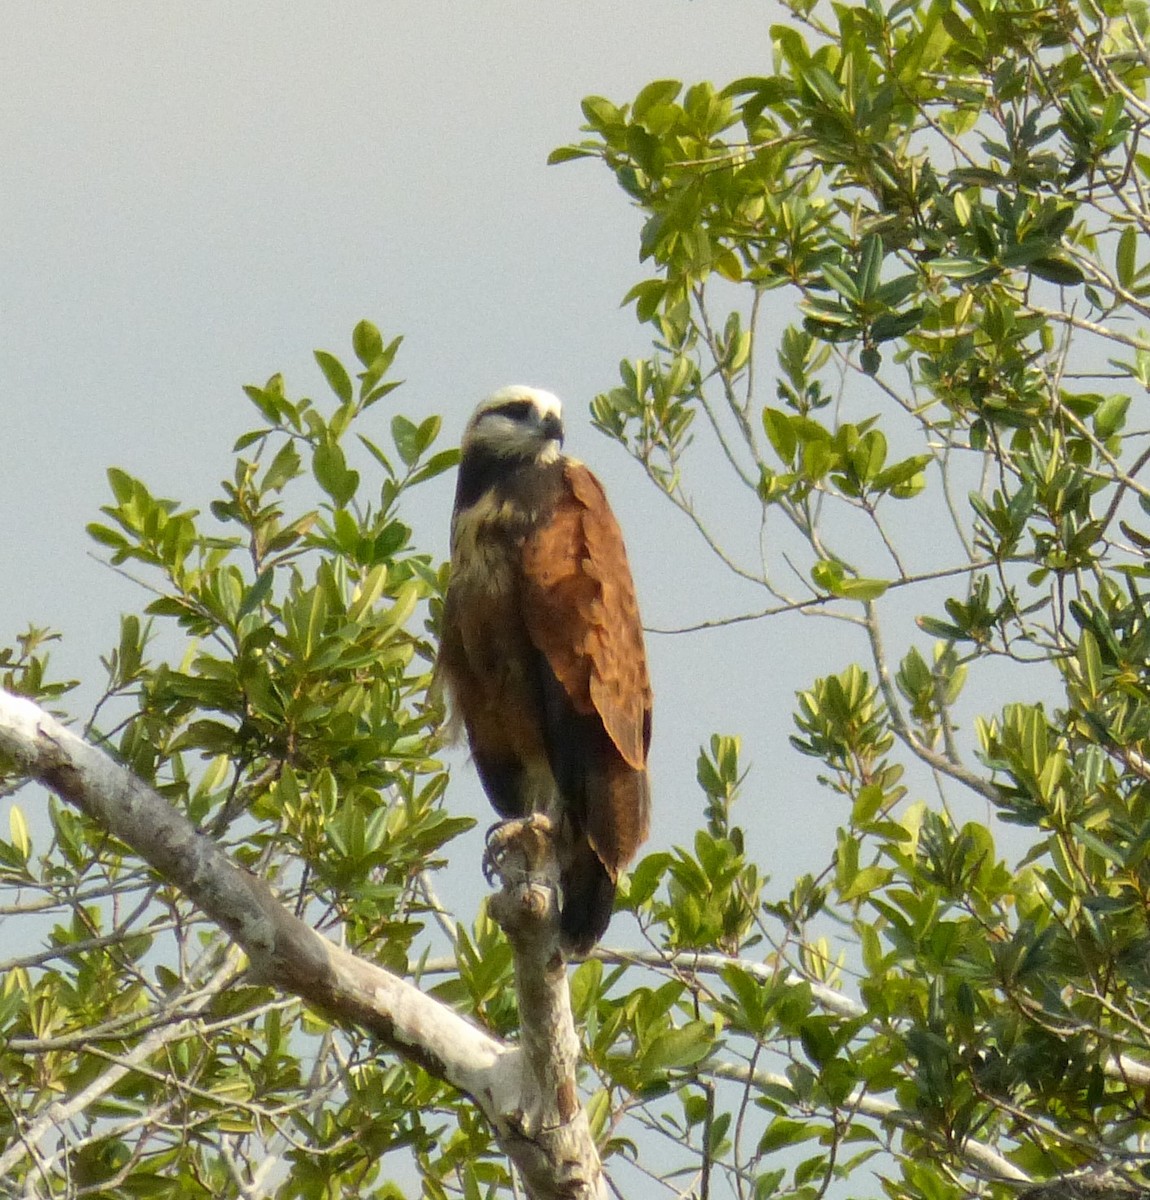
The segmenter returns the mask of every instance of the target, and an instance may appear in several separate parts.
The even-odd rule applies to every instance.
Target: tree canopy
[[[607,1171],[627,1195],[996,1197],[1076,1176],[1119,1193],[1144,1179],[1150,1075],[1150,653],[1146,388],[1150,385],[1150,159],[1142,150],[1150,53],[1145,5],[909,0],[895,5],[791,3],[763,75],[722,85],[654,81],[627,103],[588,97],[584,138],[551,157],[602,161],[643,215],[642,277],[628,295],[653,347],[592,403],[594,424],[621,443],[714,552],[715,572],[732,571],[762,589],[757,621],[836,620],[858,648],[797,696],[792,743],[842,817],[833,856],[821,873],[769,882],[747,852],[745,834],[767,782],[743,771],[737,739],[700,730],[700,826],[691,844],[648,854],[620,889],[645,944],[606,948],[571,971],[571,1000],[583,1043],[582,1098]],[[462,823],[445,802],[438,700],[427,691],[444,569],[413,543],[402,509],[422,483],[454,465],[436,421],[402,417],[391,369],[400,343],[363,321],[352,335],[356,367],[318,351],[324,399],[295,399],[280,376],[245,391],[258,416],[209,515],[194,512],[114,469],[111,501],[91,533],[113,561],[146,573],[153,596],[122,622],[103,697],[84,729],[308,922],[506,1040],[518,1029],[509,946],[487,914],[444,914],[433,885]],[[389,1052],[249,972],[244,955],[187,897],[85,813],[48,799],[52,836],[34,843],[22,813],[33,796],[20,796],[0,856],[5,924],[41,945],[4,959],[0,989],[0,1176],[28,1196],[404,1196],[416,1172],[426,1197],[515,1195],[507,1164],[475,1105],[421,1062]],[[32,629],[0,656],[4,687],[54,708],[68,701],[47,660],[51,634]],[[712,518],[691,470],[701,442],[717,445],[744,506]],[[763,531],[763,555],[750,561],[733,549],[736,522]],[[388,443],[364,435],[367,410],[391,412]]]

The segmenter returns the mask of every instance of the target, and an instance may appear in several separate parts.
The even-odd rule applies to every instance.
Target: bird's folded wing
[[[524,546],[524,617],[530,638],[544,656],[576,712],[588,716],[595,712],[619,755],[633,770],[644,771],[650,736],[651,693],[638,607],[622,535],[599,482],[586,467],[573,461],[566,469],[564,488],[552,517],[533,532]]]

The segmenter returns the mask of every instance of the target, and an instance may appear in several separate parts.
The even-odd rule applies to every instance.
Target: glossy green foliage
[[[796,612],[836,621],[853,646],[799,694],[792,741],[842,814],[824,871],[768,884],[744,860],[736,822],[699,832],[692,850],[648,858],[633,871],[628,896],[650,936],[678,956],[684,1018],[716,1023],[715,1047],[661,1118],[667,1138],[695,1148],[694,1167],[738,1195],[1012,1196],[1021,1181],[1110,1167],[1145,1183],[1150,865],[1150,646],[1145,423],[1150,325],[1150,160],[1144,153],[1150,20],[1145,4],[790,2],[761,75],[719,86],[656,81],[627,103],[588,99],[584,140],[553,157],[600,159],[642,215],[642,277],[627,296],[654,343],[593,405],[596,424],[626,447],[727,568],[764,592],[754,618],[780,621],[778,646],[796,639]],[[714,747],[699,762],[709,812],[734,798]],[[758,813],[777,800],[773,779],[736,776]],[[731,959],[687,969],[687,954],[719,948]],[[735,522],[758,532],[762,555],[748,554]],[[753,921],[733,920],[741,903],[756,905]],[[719,496],[715,459],[729,468]]]
[[[642,216],[641,277],[627,296],[653,343],[591,407],[595,425],[626,448],[727,569],[761,590],[764,637],[796,638],[793,621],[835,620],[843,637],[821,639],[829,661],[798,692],[790,749],[810,771],[807,788],[781,796],[774,776],[744,767],[738,738],[700,734],[698,828],[687,845],[656,848],[619,881],[619,907],[633,915],[646,951],[605,951],[571,970],[572,1001],[586,1049],[581,1082],[591,1126],[622,1193],[754,1197],[1014,1198],[1021,1187],[1080,1170],[1110,1168],[1146,1186],[1150,1023],[1150,645],[1145,397],[1150,384],[1146,47],[1150,29],[1144,4],[792,1],[761,75],[720,86],[654,81],[629,103],[587,98],[585,139],[552,158],[602,160]],[[517,1026],[508,947],[486,915],[452,930],[448,955],[429,924],[427,875],[460,825],[444,812],[422,614],[434,613],[443,573],[414,547],[400,513],[409,489],[453,464],[433,420],[364,424],[363,411],[388,398],[397,344],[363,323],[352,338],[357,368],[318,353],[327,401],[291,400],[278,376],[247,393],[260,414],[208,519],[117,471],[97,541],[154,589],[145,617],[125,617],[93,730],[307,916],[508,1038]],[[6,961],[0,985],[5,1146],[39,1145],[73,1099],[55,1157],[15,1153],[15,1180],[63,1195],[488,1196],[517,1194],[475,1110],[426,1076],[262,988],[195,912],[81,816],[53,804],[49,835],[36,833],[21,796],[0,836],[4,917],[48,916],[44,950]],[[767,878],[751,852],[772,803],[834,813],[823,866]],[[69,689],[46,669],[47,634],[33,629],[0,659],[5,685],[52,702]],[[635,930],[617,917],[611,943]]]
[[[246,391],[260,423],[237,440],[232,468],[206,514],[155,493],[147,482],[110,470],[111,500],[90,532],[108,556],[144,582],[143,616],[127,615],[106,658],[107,684],[87,731],[275,889],[299,915],[378,963],[409,975],[427,950],[429,880],[452,838],[470,823],[443,808],[446,773],[435,756],[438,708],[426,700],[433,648],[422,628],[443,587],[440,570],[414,546],[401,512],[413,488],[455,464],[455,450],[435,450],[439,419],[417,425],[394,412],[387,442],[371,409],[398,385],[389,377],[397,346],[365,321],[355,329],[356,378],[332,353],[316,353],[326,396],[294,400],[279,375]],[[61,1118],[48,1110],[56,1100],[76,1105],[54,1156],[16,1154],[5,1183],[27,1180],[36,1194],[165,1196],[236,1195],[243,1179],[257,1194],[308,1197],[406,1195],[388,1177],[483,1175],[488,1133],[441,1142],[441,1129],[456,1124],[460,1099],[416,1068],[379,1055],[364,1037],[331,1028],[295,1002],[245,977],[242,957],[177,894],[86,818],[52,800],[49,824],[27,820],[21,799],[0,845],[2,918],[25,946],[35,945],[29,922],[48,922],[44,949],[7,958],[0,976],[0,1076],[5,1080],[0,1143],[9,1152]],[[50,702],[69,687],[50,680],[44,632],[32,630],[0,658],[4,687]]]

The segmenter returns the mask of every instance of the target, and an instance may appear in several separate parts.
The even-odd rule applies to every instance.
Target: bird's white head
[[[462,445],[464,455],[471,451],[507,459],[528,459],[550,463],[558,458],[564,435],[560,400],[549,391],[522,385],[513,385],[496,391],[479,404],[465,429]]]

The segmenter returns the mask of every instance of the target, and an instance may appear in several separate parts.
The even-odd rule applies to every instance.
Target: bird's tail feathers
[[[561,875],[562,903],[560,917],[560,928],[564,950],[575,955],[587,954],[605,933],[613,911],[616,883],[590,844],[584,841],[565,865]]]

